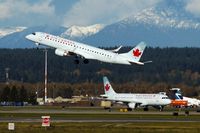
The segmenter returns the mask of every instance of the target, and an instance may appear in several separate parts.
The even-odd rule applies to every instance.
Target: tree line
[[[173,87],[178,87],[182,88],[186,95],[198,96],[200,91],[200,64],[199,60],[200,54],[200,48],[154,48],[148,47],[145,51],[141,61],[153,60],[153,62],[143,66],[135,65],[128,66],[124,65],[112,64],[104,63],[97,61],[90,60],[89,64],[80,63],[78,66],[74,64],[74,57],[60,57],[54,54],[54,49],[48,49],[48,82],[52,88],[58,88],[56,89],[52,89],[52,95],[57,96],[60,92],[60,95],[64,94],[69,96],[82,93],[84,94],[88,93],[92,95],[103,93],[102,86],[102,76],[106,75],[113,84],[118,92],[151,92],[166,91]],[[36,88],[38,83],[43,83],[44,79],[44,49],[0,49],[0,81],[2,84],[6,82],[5,69],[9,67],[9,82],[14,82],[21,84],[29,83],[31,87],[29,88]],[[125,47],[119,52],[126,52],[130,50],[130,47]],[[64,88],[59,88],[60,84],[65,84]],[[0,86],[0,90],[4,90],[4,86]],[[96,87],[95,91],[91,88]],[[82,62],[81,58],[79,62]],[[58,90],[58,92],[53,92]]]
[[[12,87],[7,85],[5,87],[1,88],[0,93],[0,102],[2,102],[1,104],[3,105],[4,102],[9,102],[10,104],[15,103],[23,103],[25,102],[31,104],[36,104],[36,98],[34,93],[24,88],[24,86],[22,86],[19,88],[17,88],[14,84]]]

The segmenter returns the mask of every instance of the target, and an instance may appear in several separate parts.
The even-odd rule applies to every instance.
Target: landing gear
[[[142,110],[147,111],[148,111],[150,110],[146,107]]]
[[[88,59],[84,59],[83,62],[84,64],[88,64],[89,62],[89,60]]]
[[[39,49],[39,45],[41,45],[37,42],[35,42],[37,51]]]
[[[74,62],[74,64],[79,64],[79,60],[77,59],[75,59]]]
[[[132,111],[134,109],[130,108],[127,108],[127,111]]]
[[[164,108],[164,106],[161,106],[159,111],[162,112]]]

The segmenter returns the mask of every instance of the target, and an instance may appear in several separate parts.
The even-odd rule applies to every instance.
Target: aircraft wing
[[[114,99],[106,98],[106,95],[100,95],[103,96],[108,100],[113,101],[111,100],[115,101],[120,102],[126,103],[124,104],[130,103],[143,104],[141,101],[135,100],[127,100],[129,99],[125,100],[120,100]]]
[[[110,97],[108,95],[104,94],[100,95],[100,96],[105,98]]]

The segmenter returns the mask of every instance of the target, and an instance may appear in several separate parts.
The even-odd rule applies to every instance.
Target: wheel
[[[161,106],[159,111],[162,112],[164,108],[165,107]]]
[[[148,111],[149,109],[148,108],[144,108],[144,111]]]
[[[127,108],[127,111],[132,111],[132,108]]]
[[[89,60],[87,59],[85,59],[83,60],[84,64],[88,64],[89,62]]]
[[[79,64],[79,60],[75,59],[77,60],[74,60],[74,64]]]

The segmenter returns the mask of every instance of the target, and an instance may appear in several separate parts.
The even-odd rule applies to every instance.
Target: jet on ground
[[[146,94],[136,93],[116,93],[113,89],[107,77],[103,77],[104,87],[105,94],[100,96],[104,98],[107,100],[127,105],[129,111],[138,107],[143,107],[145,111],[148,111],[148,106],[153,106],[155,108],[160,109],[161,112],[165,106],[171,103],[171,101],[165,93]]]

